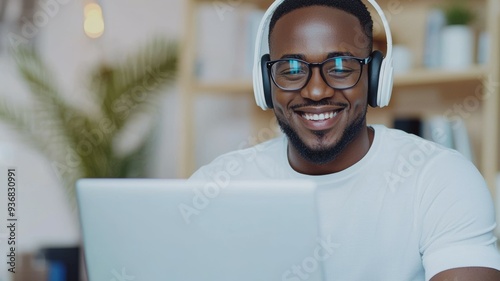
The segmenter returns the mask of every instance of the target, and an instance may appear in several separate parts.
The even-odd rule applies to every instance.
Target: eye
[[[352,73],[356,71],[347,68],[343,68],[335,67],[336,68],[332,68],[328,69],[326,73],[328,74],[328,76],[335,78],[345,78],[352,74]]]
[[[324,64],[323,69],[323,73],[327,76],[333,79],[345,79],[351,77],[354,73],[358,73],[361,69],[359,62],[351,58],[341,57],[336,57],[338,58],[333,58],[329,60]]]
[[[282,78],[291,80],[300,79],[308,75],[308,66],[299,61],[295,60],[288,60],[286,61],[281,61],[275,64],[274,69],[274,73],[278,76]]]
[[[279,75],[290,76],[306,75],[308,73],[304,70],[299,68],[287,68],[289,69],[284,69],[280,71]]]

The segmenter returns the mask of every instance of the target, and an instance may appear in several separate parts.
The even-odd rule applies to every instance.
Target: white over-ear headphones
[[[380,51],[374,51],[372,54],[372,59],[369,66],[369,85],[368,102],[371,107],[383,107],[389,104],[393,86],[392,38],[388,22],[381,8],[375,0],[367,0],[375,9],[381,18],[386,36],[387,44],[387,50],[385,59]],[[255,99],[258,106],[265,110],[273,107],[271,93],[271,80],[268,73],[266,63],[269,59],[269,45],[268,38],[270,21],[275,11],[284,0],[276,0],[267,10],[260,24],[256,40],[253,74],[253,83]]]

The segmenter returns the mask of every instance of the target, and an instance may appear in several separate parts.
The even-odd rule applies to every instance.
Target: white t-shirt
[[[452,268],[473,266],[488,267],[500,270],[500,257],[493,232],[496,225],[492,200],[486,184],[475,166],[457,152],[398,130],[390,129],[380,125],[373,125],[375,136],[368,153],[358,162],[345,170],[328,175],[314,176],[297,173],[289,164],[287,156],[287,138],[283,136],[250,148],[233,152],[220,156],[211,163],[199,169],[191,178],[219,182],[226,180],[298,179],[314,180],[318,186],[318,202],[322,236],[327,236],[336,246],[331,256],[322,263],[327,280],[345,281],[350,280],[369,281],[419,281],[428,280],[437,273]],[[290,280],[303,280],[298,276],[290,275]]]

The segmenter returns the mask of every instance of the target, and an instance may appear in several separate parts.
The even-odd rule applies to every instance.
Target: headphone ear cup
[[[383,60],[383,55],[380,51],[376,50],[376,51],[372,52],[371,56],[372,58],[369,64],[368,69],[368,76],[369,81],[368,86],[368,104],[372,107],[379,107],[378,100],[378,96],[380,93],[378,92],[380,81],[381,68]]]
[[[262,84],[264,99],[268,108],[271,109],[273,108],[272,96],[271,91],[271,79],[270,74],[268,70],[267,64],[270,60],[270,54],[266,54],[262,56],[261,61],[262,83]]]

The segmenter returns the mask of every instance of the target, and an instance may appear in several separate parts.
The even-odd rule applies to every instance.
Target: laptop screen
[[[84,179],[77,182],[77,194],[84,245],[87,273],[90,281],[109,280],[183,280],[299,280],[307,274],[308,280],[321,280],[322,273],[321,262],[314,258],[321,249],[321,240],[317,218],[315,185],[310,182],[298,181],[232,182],[223,189],[217,191],[210,183],[181,180],[97,179]]]

